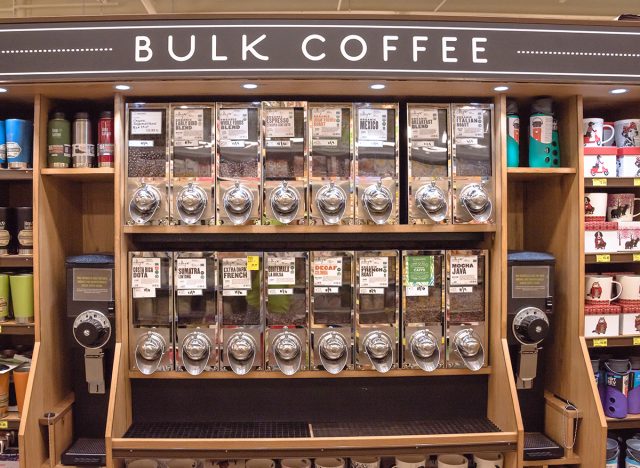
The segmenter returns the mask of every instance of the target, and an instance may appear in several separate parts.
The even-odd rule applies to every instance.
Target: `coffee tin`
[[[14,230],[14,212],[12,208],[6,207],[0,207],[0,255],[8,255],[14,253],[14,245],[12,233]]]
[[[48,124],[47,138],[48,148],[48,166],[55,168],[65,168],[70,166],[71,160],[71,126],[69,121],[65,119],[65,114],[61,112],[56,112]]]
[[[100,114],[100,118],[98,122],[98,132],[97,151],[98,167],[114,167],[114,129],[113,113],[110,111],[105,111]]]
[[[0,167],[5,168],[7,163],[6,156],[6,143],[5,124],[5,120],[0,120]]]
[[[31,255],[33,252],[33,212],[32,207],[15,207],[16,217],[16,236],[18,240],[18,255]]]
[[[7,119],[5,122],[6,150],[8,165],[8,169],[25,169],[31,166],[32,158],[33,125],[31,121],[19,119]]]
[[[93,143],[93,138],[91,124],[88,113],[83,112],[75,113],[73,124],[73,134],[72,155],[73,167],[78,168],[82,168],[93,167],[93,162],[95,158],[95,147]]]

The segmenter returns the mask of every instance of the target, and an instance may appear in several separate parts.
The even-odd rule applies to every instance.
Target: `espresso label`
[[[292,108],[288,108],[284,109],[267,109],[266,112],[265,122],[266,136],[268,138],[289,138],[295,136],[294,109]]]

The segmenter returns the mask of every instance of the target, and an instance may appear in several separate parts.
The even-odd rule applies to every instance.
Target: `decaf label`
[[[289,138],[295,136],[294,109],[292,108],[288,108],[284,109],[266,109],[265,126],[267,138]]]
[[[175,109],[173,114],[174,146],[179,147],[188,147],[199,146],[204,139],[204,109]]]
[[[316,258],[313,263],[312,270],[314,286],[342,286],[342,257],[324,257],[322,258]]]
[[[247,258],[243,257],[244,258],[224,258],[222,262],[222,269],[223,289],[242,289],[246,290],[251,289],[251,280],[249,271],[247,267]]]
[[[386,109],[364,108],[360,108],[358,111],[358,141],[387,141],[388,113]]]
[[[221,142],[225,142],[237,140],[248,140],[249,136],[248,125],[248,108],[228,108],[219,110],[219,124],[220,138]]]
[[[268,285],[295,285],[295,257],[268,257],[267,264],[267,279]]]
[[[410,124],[412,140],[434,140],[439,138],[439,128],[438,109],[418,108],[411,110]]]
[[[408,296],[429,296],[429,287],[434,285],[434,260],[433,256],[410,256],[406,258],[406,270],[407,268],[405,294]]]
[[[389,281],[389,261],[388,257],[361,257],[359,263],[359,286],[362,288],[384,288],[388,287]]]
[[[550,270],[548,266],[512,266],[512,298],[547,298],[549,295],[549,274]]]
[[[312,138],[340,138],[342,133],[342,109],[339,107],[335,107],[331,108],[312,108]]]
[[[131,288],[161,288],[161,258],[134,257],[132,260],[131,273]]]
[[[130,131],[131,135],[146,135],[157,134],[159,135],[163,133],[162,124],[162,111],[132,111],[130,121]]]
[[[478,256],[458,256],[452,255],[450,261],[450,286],[457,286],[478,285]]]
[[[455,113],[455,135],[456,139],[461,138],[482,138],[484,135],[484,111],[481,109],[457,109]]]
[[[207,276],[206,271],[206,258],[178,258],[176,264],[176,274],[175,278],[176,282],[176,289],[181,290],[202,289],[206,289]]]
[[[73,275],[73,301],[97,301],[104,302],[113,300],[112,273],[112,269],[102,268],[73,268],[72,277]]]

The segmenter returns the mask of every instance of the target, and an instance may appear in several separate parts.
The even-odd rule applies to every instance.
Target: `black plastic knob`
[[[74,330],[75,337],[82,346],[89,347],[94,347],[101,344],[105,336],[108,332],[108,329],[104,327],[100,321],[94,318],[89,318],[79,324]]]
[[[522,342],[531,344],[540,342],[548,335],[549,329],[549,323],[541,317],[533,315],[523,318],[521,322],[515,326],[515,330]]]

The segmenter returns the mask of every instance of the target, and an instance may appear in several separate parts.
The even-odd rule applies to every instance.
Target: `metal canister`
[[[98,124],[98,132],[97,151],[98,167],[114,167],[114,130],[113,113],[110,111],[105,111],[100,113],[100,118]]]
[[[607,438],[606,451],[606,468],[618,468],[618,464],[620,449],[618,441],[612,438]]]
[[[31,166],[33,151],[32,152],[33,132],[33,125],[31,121],[19,119],[7,119],[5,122],[6,150],[8,165],[8,169],[25,169]]]
[[[631,365],[629,359],[609,359],[605,362],[606,374],[606,383],[604,412],[607,417],[621,419],[626,417],[628,413],[628,404],[629,376],[631,369]]]
[[[48,167],[61,168],[69,167],[71,163],[71,126],[69,121],[65,119],[65,114],[61,112],[56,112],[48,124],[48,131],[47,135],[48,145]]]
[[[0,167],[5,168],[7,163],[6,156],[6,141],[5,124],[5,120],[0,120]]]
[[[11,242],[14,238],[13,233],[15,231],[14,212],[12,208],[6,207],[0,207],[0,255],[6,255],[14,253],[14,246],[15,242]]]
[[[75,113],[73,124],[73,132],[72,159],[74,168],[80,168],[93,167],[95,156],[95,147],[93,143],[93,135],[88,113],[83,112]]]
[[[15,236],[18,240],[18,255],[31,255],[33,252],[33,212],[32,207],[15,207],[16,217],[16,232]]]

